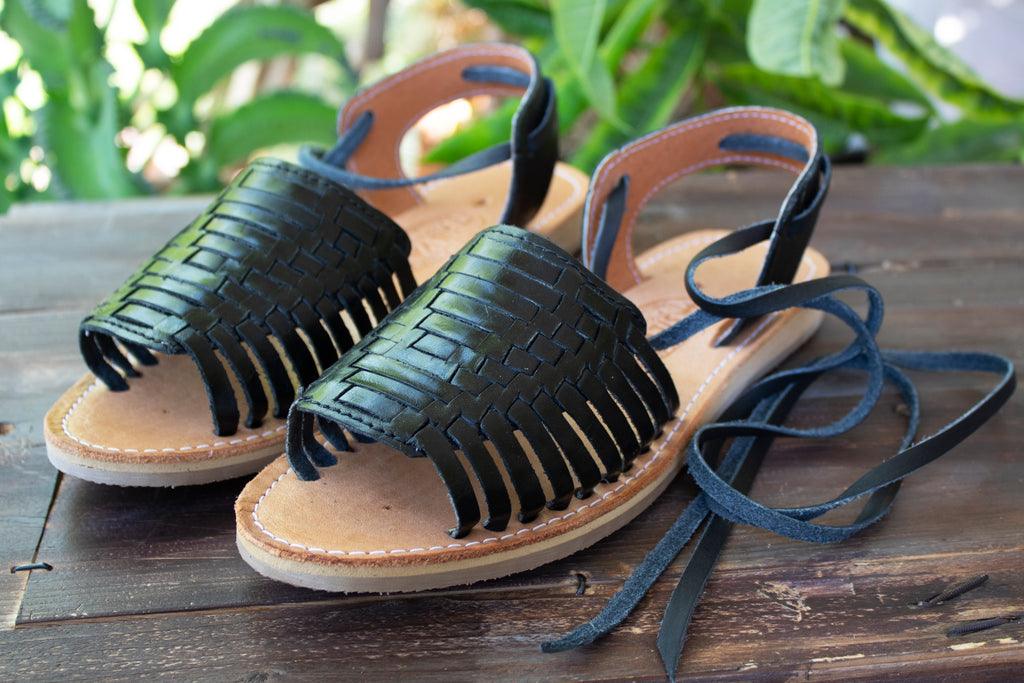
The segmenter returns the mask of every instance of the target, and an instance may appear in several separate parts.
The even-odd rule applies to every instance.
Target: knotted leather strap
[[[308,383],[354,343],[353,332],[364,335],[415,287],[407,259],[411,247],[407,235],[391,220],[346,189],[315,174],[283,162],[256,161],[243,171],[193,223],[180,232],[80,325],[80,347],[89,369],[113,391],[128,389],[124,376],[138,374],[122,348],[143,365],[157,362],[149,350],[192,356],[205,382],[217,435],[234,434],[240,416],[228,373],[234,374],[248,402],[247,426],[257,427],[269,408],[260,377],[265,377],[273,394],[275,415],[283,417],[294,396],[295,382]],[[249,356],[255,357],[263,372],[258,371]]]
[[[816,129],[803,118],[781,110],[756,107],[744,107],[721,110],[689,119],[639,139],[608,155],[597,168],[587,199],[584,224],[584,263],[621,292],[643,280],[634,256],[633,235],[639,215],[650,199],[666,186],[687,175],[722,165],[752,165],[785,170],[797,176],[776,218],[762,222],[769,227],[768,252],[756,285],[791,283],[813,230],[830,181],[830,165],[821,153]],[[742,322],[735,325],[718,340],[727,344],[741,330]]]
[[[396,215],[424,201],[413,185],[482,168],[512,158],[512,175],[506,203],[499,222],[524,226],[542,206],[558,156],[558,128],[554,85],[541,75],[536,60],[528,50],[507,44],[477,44],[458,47],[427,58],[371,86],[351,98],[338,115],[339,141],[331,151],[303,149],[300,163],[359,192],[388,215]],[[430,177],[407,178],[400,164],[399,146],[409,129],[431,110],[454,100],[483,94],[522,97],[512,121],[509,142],[476,154]]]
[[[688,469],[702,490],[598,616],[559,639],[541,645],[546,652],[561,651],[592,642],[620,624],[706,520],[706,524],[665,611],[657,644],[670,679],[673,680],[691,617],[734,521],[754,525],[794,538],[821,543],[843,540],[881,519],[890,508],[904,478],[949,451],[986,422],[1009,398],[1016,386],[1013,364],[1007,359],[986,353],[884,351],[874,341],[882,320],[882,299],[875,289],[855,276],[836,275],[795,285],[761,286],[716,300],[699,290],[693,276],[702,261],[738,251],[767,238],[768,226],[760,224],[732,234],[701,251],[687,269],[687,289],[702,309],[651,340],[656,349],[676,345],[721,317],[743,318],[799,306],[821,310],[839,318],[854,332],[854,340],[841,351],[771,375],[746,390],[725,410],[719,422],[699,428],[688,448]],[[776,509],[757,503],[746,494],[767,451],[777,436],[822,438],[844,433],[862,421],[876,404],[886,381],[901,393],[909,414],[906,434],[897,453],[859,478],[840,495],[823,503]],[[983,372],[999,376],[997,385],[958,419],[916,444],[920,407],[917,391],[902,369]],[[869,375],[866,391],[857,405],[839,421],[811,429],[784,427],[785,418],[801,395],[817,378],[836,369],[859,370]],[[864,500],[855,522],[837,527],[812,521],[831,509]],[[844,290],[861,290],[867,295],[868,311],[864,319],[834,295]]]
[[[451,534],[466,535],[481,516],[470,477],[478,478],[489,516],[482,526],[501,531],[517,508],[520,521],[530,521],[546,505],[557,510],[566,506],[574,493],[582,497],[602,480],[613,480],[649,443],[679,404],[667,370],[645,339],[645,323],[638,309],[548,240],[513,227],[495,227],[484,231],[298,397],[289,419],[288,458],[300,479],[317,479],[316,466],[329,466],[335,459],[314,439],[313,422],[339,450],[349,449],[339,425],[360,439],[377,440],[411,456],[430,457],[447,487],[458,520]],[[546,495],[540,478],[545,478],[552,497]],[[506,490],[502,469],[513,491]]]

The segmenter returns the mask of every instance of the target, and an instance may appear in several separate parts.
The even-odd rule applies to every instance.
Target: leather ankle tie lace
[[[598,616],[562,637],[542,644],[544,652],[560,652],[594,642],[622,622],[703,524],[700,536],[666,608],[657,641],[666,672],[674,680],[690,619],[734,522],[760,527],[794,539],[823,543],[842,541],[882,518],[888,512],[903,479],[956,446],[994,415],[1015,390],[1014,365],[1006,358],[989,353],[879,350],[875,339],[883,318],[883,301],[878,291],[856,276],[840,274],[798,284],[760,286],[715,300],[698,289],[693,275],[703,261],[737,252],[770,237],[771,225],[766,223],[739,230],[704,249],[691,263],[686,274],[687,289],[700,310],[652,338],[654,349],[670,348],[724,318],[749,319],[796,306],[824,311],[844,322],[855,336],[845,349],[768,376],[741,394],[716,422],[698,430],[688,447],[687,468],[701,490]],[[844,433],[860,423],[875,407],[886,382],[899,392],[908,409],[907,431],[897,453],[869,471],[832,500],[806,506],[784,508],[764,506],[746,495],[765,455],[776,437],[824,438]],[[904,370],[980,372],[998,376],[997,385],[960,417],[929,437],[915,442],[920,419],[919,395]],[[839,420],[821,427],[803,430],[785,426],[785,419],[804,391],[823,375],[840,369],[864,372],[868,385],[859,403]],[[828,511],[865,499],[855,522],[842,526],[829,526],[813,521]],[[834,295],[844,291],[863,291],[869,305],[864,319]]]

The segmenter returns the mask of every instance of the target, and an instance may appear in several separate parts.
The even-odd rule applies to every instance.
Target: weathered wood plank
[[[34,577],[26,590],[19,623],[261,605],[323,599],[323,595],[270,582],[258,577],[236,556],[231,505],[242,484],[236,481],[201,487],[161,490],[104,487],[65,477],[56,500],[39,555],[56,566],[55,570]],[[1001,516],[1002,524],[984,530],[985,544],[1012,552],[1020,549],[1024,509],[1015,502],[1024,464],[1005,457],[970,457],[974,453],[998,452],[999,444],[1024,427],[1024,410],[1016,400],[994,425],[990,425],[967,444],[909,479],[891,515],[878,527],[843,545],[851,554],[868,553],[878,564],[894,557],[949,556],[974,550],[986,508]],[[821,442],[780,442],[755,484],[754,495],[764,503],[776,505],[804,504],[838,492],[897,448],[904,423],[895,413],[898,398],[886,396],[876,416],[843,439]],[[538,570],[497,582],[504,589],[563,585],[581,572],[593,581],[619,581],[649,551],[694,494],[693,486],[684,478],[630,526],[595,547]],[[735,562],[756,571],[783,562],[814,562],[819,549],[753,529],[737,531]],[[983,383],[962,380],[959,384],[927,383],[925,433],[943,426],[979,397]],[[819,396],[799,409],[795,419],[803,424],[823,424],[841,415],[853,398]],[[936,500],[943,500],[946,513],[960,518],[960,533],[950,538],[947,517],[935,515]],[[798,560],[778,555],[780,543],[800,547]],[[941,540],[946,550],[933,548]]]
[[[312,676],[468,680],[662,680],[654,639],[661,612],[682,565],[676,562],[626,623],[600,644],[561,655],[541,655],[536,645],[595,615],[695,492],[684,477],[629,527],[584,551],[535,571],[462,589],[396,597],[336,596],[288,587],[257,577],[234,553],[231,503],[242,482],[164,491],[106,488],[67,478],[61,482],[39,551],[55,571],[13,575],[0,586],[0,610],[21,609],[21,629],[0,629],[0,672],[6,677],[135,679],[155,672],[195,679],[260,679]],[[1024,399],[1017,397],[972,439],[906,481],[889,516],[878,525],[841,544],[817,547],[744,526],[734,530],[695,617],[679,673],[706,680],[816,678],[871,681],[894,675],[922,680],[953,674],[976,680],[1003,680],[1024,667],[1024,641],[1019,624],[955,640],[944,635],[953,623],[1017,610],[1024,601],[1024,511],[1019,494],[1024,468],[1018,452],[1024,421]],[[999,166],[920,169],[838,169],[814,243],[835,264],[850,264],[885,294],[888,312],[880,341],[898,348],[979,348],[1024,361],[1024,242],[1021,238],[1024,167]],[[28,207],[0,220],[0,374],[4,380],[0,417],[15,429],[0,439],[0,558],[21,557],[35,548],[56,476],[46,463],[38,424],[46,408],[82,370],[74,338],[78,318],[206,203],[206,199],[99,205]],[[833,494],[888,454],[900,436],[899,401],[890,391],[871,420],[849,436],[825,444],[780,442],[755,484],[754,496],[769,504],[796,504]],[[649,244],[681,226],[730,228],[774,215],[789,182],[784,175],[725,174],[688,180],[655,199],[638,233]],[[956,416],[990,385],[987,377],[922,376],[926,434]],[[820,381],[793,417],[803,425],[836,418],[859,391],[855,374]],[[985,586],[931,611],[907,606],[977,572],[992,576]],[[847,337],[841,326],[829,323],[803,353],[804,358],[836,349]],[[584,595],[577,595],[579,573],[587,577]]]
[[[299,676],[363,677],[375,680],[396,676],[426,680],[661,680],[663,676],[653,637],[672,582],[661,581],[648,601],[650,605],[601,642],[574,652],[541,655],[538,643],[571,627],[578,612],[596,612],[617,586],[598,583],[579,597],[570,585],[560,590],[492,590],[334,601],[245,612],[221,610],[170,615],[131,621],[122,619],[23,629],[0,634],[2,669],[12,676],[130,679],[153,673],[174,674],[191,679],[275,679]],[[879,566],[841,556],[813,565],[796,563],[771,570],[720,571],[714,576],[695,618],[679,674],[701,679],[816,677],[837,680],[877,680],[893,675],[921,680],[954,672],[976,681],[1005,676],[1019,666],[1024,655],[1019,628],[1012,625],[964,639],[946,638],[949,625],[1002,611],[1024,599],[1016,574],[1019,560],[1004,553],[966,553],[952,572],[938,570],[930,560],[911,560]],[[925,610],[908,605],[956,580],[984,571],[993,576],[985,586],[942,606]]]
[[[51,310],[68,308],[91,309],[128,276],[150,255],[193,218],[208,202],[210,198],[183,198],[185,199],[37,204],[14,207],[7,216],[0,217],[0,234],[4,243],[3,269],[0,273],[0,313],[41,309]]]

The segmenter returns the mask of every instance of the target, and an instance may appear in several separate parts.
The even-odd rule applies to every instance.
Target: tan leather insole
[[[194,467],[196,462],[249,454],[259,450],[273,456],[283,451],[284,421],[269,416],[259,428],[251,430],[242,425],[235,435],[221,438],[214,436],[205,388],[190,357],[158,355],[158,366],[141,368],[142,377],[129,379],[129,391],[113,392],[87,374],[59,400],[47,415],[45,429],[51,457],[121,464],[119,468],[160,463],[165,469],[180,461],[183,467]],[[426,202],[394,218],[408,233],[413,245],[410,262],[418,282],[428,278],[473,235],[496,222],[505,203],[511,167],[508,162],[473,173],[431,183],[421,190]],[[545,203],[529,226],[537,232],[560,239],[569,249],[578,247],[582,206],[587,186],[587,176],[573,168],[558,163]],[[245,401],[236,385],[236,395],[244,421]]]
[[[500,534],[477,527],[465,538],[454,540],[446,532],[455,519],[444,487],[428,458],[409,458],[381,444],[357,444],[355,452],[339,453],[339,465],[320,470],[322,478],[314,482],[299,481],[282,456],[245,488],[237,503],[240,548],[254,566],[275,578],[314,587],[338,590],[414,590],[498,576],[564,556],[621,526],[646,506],[682,466],[678,454],[698,425],[716,416],[738,392],[786,356],[816,330],[821,314],[795,309],[757,321],[732,345],[716,349],[711,343],[726,321],[661,354],[681,396],[678,418],[665,426],[665,432],[618,482],[600,485],[588,499],[574,501],[566,511],[544,511],[537,520],[525,525],[514,522]],[[647,280],[625,294],[639,306],[649,323],[650,336],[695,310],[681,282],[684,269],[696,252],[723,233],[707,231],[685,235],[645,253],[638,261]],[[698,283],[710,295],[722,295],[754,285],[765,251],[755,247],[742,254],[712,260],[698,270]],[[796,280],[823,276],[829,267],[819,253],[807,253]],[[422,576],[447,571],[450,575],[437,579]]]

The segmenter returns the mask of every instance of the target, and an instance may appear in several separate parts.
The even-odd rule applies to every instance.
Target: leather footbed
[[[447,534],[454,516],[443,484],[428,458],[411,458],[380,444],[353,444],[354,452],[338,453],[339,465],[321,470],[321,480],[300,482],[282,455],[245,487],[236,504],[239,550],[248,562],[266,576],[297,585],[333,591],[360,592],[414,591],[475,582],[532,568],[584,548],[627,523],[660,494],[683,466],[681,452],[698,426],[715,418],[739,392],[787,356],[813,334],[822,319],[818,312],[795,308],[752,322],[730,346],[714,347],[713,340],[731,321],[724,321],[661,354],[678,391],[682,407],[651,446],[616,482],[599,485],[591,496],[560,511],[546,510],[528,525],[513,521],[505,531],[497,533],[478,527],[457,541]],[[725,234],[716,230],[683,235],[646,252],[637,260],[645,280],[623,293],[643,311],[652,335],[695,310],[679,276],[699,249]],[[765,256],[764,246],[705,263],[697,273],[698,285],[714,297],[753,286]],[[795,280],[804,281],[827,274],[829,265],[819,253],[807,250]]]
[[[112,392],[91,374],[85,375],[58,400],[45,417],[44,430],[48,456],[58,469],[94,482],[124,485],[185,485],[205,483],[256,472],[284,450],[285,420],[268,416],[256,430],[240,425],[236,433],[227,437],[214,436],[204,383],[189,356],[156,354],[159,364],[141,369],[141,377],[128,379],[129,391]],[[511,171],[510,161],[471,173],[430,183],[419,189],[425,201],[393,218],[409,235],[413,245],[409,260],[417,282],[428,278],[474,234],[497,221],[505,202]],[[545,202],[528,227],[570,250],[579,248],[579,225],[587,184],[586,176],[569,165],[557,164]],[[240,390],[235,390],[240,404],[244,405]]]

